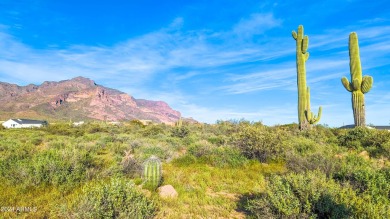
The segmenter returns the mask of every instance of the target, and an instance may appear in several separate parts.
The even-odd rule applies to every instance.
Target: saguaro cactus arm
[[[313,113],[312,119],[308,122],[311,124],[315,124],[319,122],[321,118],[322,114],[322,108],[320,105],[319,110],[317,116],[314,116],[313,112],[312,115]]]
[[[297,33],[294,31],[292,31],[292,35],[295,40],[297,40]]]
[[[353,90],[353,89],[350,82],[349,81],[346,77],[343,77],[341,80],[343,85],[347,91],[352,92]]]
[[[310,53],[308,52],[307,51],[304,55],[304,61],[307,61],[309,59]]]
[[[364,93],[365,93],[369,92],[372,87],[373,83],[373,77],[369,76],[363,76],[361,87],[361,91]]]
[[[310,98],[310,89],[311,88],[307,87],[306,96],[307,100],[307,104],[305,112],[306,120],[307,120],[309,124],[315,124],[319,122],[321,118],[322,112],[322,108],[320,105],[319,110],[317,115],[316,117],[312,111],[311,113]]]

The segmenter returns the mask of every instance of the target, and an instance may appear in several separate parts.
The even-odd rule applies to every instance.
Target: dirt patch
[[[218,192],[214,192],[212,189],[208,188],[207,187],[206,194],[207,195],[213,197],[221,197],[225,198],[235,201],[239,200],[238,199],[238,194],[225,192],[223,191]]]

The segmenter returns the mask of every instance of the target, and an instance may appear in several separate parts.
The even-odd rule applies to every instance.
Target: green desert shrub
[[[181,167],[183,167],[195,164],[198,162],[196,157],[190,154],[186,154],[184,155],[174,159],[172,162],[174,165]]]
[[[355,149],[370,147],[379,147],[384,143],[390,140],[390,134],[386,132],[382,131],[369,129],[364,127],[355,127],[355,128],[344,131],[339,132],[338,139],[340,145],[343,146],[350,148]]]
[[[95,133],[104,132],[108,133],[109,132],[109,127],[98,123],[89,123],[83,126],[86,130],[85,129],[86,133],[92,134]],[[111,128],[113,128],[113,126],[110,127]]]
[[[387,143],[382,144],[381,148],[382,152],[381,155],[387,157],[387,159],[390,159],[390,140],[386,142]]]
[[[330,144],[321,142],[317,142],[310,138],[304,137],[300,135],[296,136],[292,136],[282,142],[282,147],[284,148],[285,162],[286,166],[290,171],[298,173],[306,172],[307,171],[320,170],[328,176],[331,176],[339,167],[339,160],[334,157],[334,152],[338,147]]]
[[[366,169],[362,169],[354,172],[350,175],[349,180],[352,185],[360,192],[364,194],[368,194],[376,202],[385,204],[390,205],[390,168],[385,169],[375,170],[367,168]]]
[[[42,185],[50,186],[50,185],[62,187],[65,189],[75,187],[81,182],[86,180],[86,172],[88,169],[93,167],[93,160],[88,152],[80,150],[66,150],[62,151],[54,150],[50,150],[39,153],[30,160],[26,161],[23,166],[25,167],[27,172],[24,179],[28,184],[37,186]]]
[[[83,126],[74,127],[70,124],[69,123],[59,122],[61,123],[52,124],[42,129],[49,133],[53,135],[61,135],[77,137],[83,136],[85,133],[90,124],[82,125]]]
[[[364,138],[363,146],[366,147],[372,146],[375,147],[380,147],[385,143],[389,141],[390,141],[390,132],[387,130],[369,130],[370,132],[370,134],[366,136],[365,140]]]
[[[129,123],[129,125],[141,127],[141,128],[145,127],[144,123],[140,122],[142,121],[136,120],[131,120]]]
[[[295,131],[294,135],[305,137],[305,138],[310,139],[318,143],[333,143],[337,144],[338,143],[338,139],[337,138],[331,129],[321,125],[315,125],[310,129],[302,131],[297,132]]]
[[[341,165],[339,160],[331,156],[320,153],[316,153],[304,156],[293,153],[291,154],[287,154],[285,162],[287,169],[293,172],[297,173],[301,173],[309,171],[319,170],[324,173],[329,177],[330,177],[339,170]]]
[[[364,140],[363,142],[363,146],[370,154],[370,156],[377,157],[377,158],[384,157],[388,157],[386,158],[390,159],[389,153],[390,136],[390,132],[386,130],[371,130],[371,135],[367,136]]]
[[[342,164],[340,169],[334,174],[334,178],[342,183],[348,183],[359,193],[363,195],[367,195],[373,202],[377,203],[381,203],[390,206],[390,167],[380,168],[374,168],[369,161],[359,156],[355,155],[350,155],[342,160]]]
[[[325,174],[317,171],[300,174],[293,173],[283,176],[274,175],[270,178],[265,192],[247,201],[244,206],[247,211],[253,216],[259,218],[388,218],[390,214],[383,205],[379,205],[362,196],[357,195],[355,191],[348,185],[341,185],[331,179],[328,179]]]
[[[346,156],[342,157],[341,161],[340,159],[341,165],[339,170],[334,176],[334,178],[338,180],[343,181],[347,179],[350,173],[354,172],[358,170],[366,168],[370,168],[371,164],[372,163],[368,160],[356,154],[347,154]]]
[[[183,126],[179,127],[175,127],[172,129],[171,130],[171,136],[175,137],[182,138],[186,137],[189,133],[190,131],[187,127]]]
[[[232,135],[232,144],[236,146],[247,158],[252,159],[257,159],[262,162],[266,162],[272,160],[278,160],[283,159],[284,155],[284,150],[281,145],[281,143],[287,136],[283,132],[279,130],[274,128],[270,128],[260,124],[245,124],[239,127],[238,132]]]
[[[171,156],[172,152],[168,146],[164,143],[159,143],[161,144],[151,145],[149,144],[139,148],[135,150],[140,155],[142,159],[146,159],[151,156],[154,155],[164,160],[168,159]]]
[[[201,140],[188,147],[186,154],[177,158],[173,161],[176,165],[183,166],[187,166],[192,164],[199,163],[205,164],[216,167],[230,167],[232,168],[241,166],[248,162],[248,159],[242,154],[240,150],[234,147],[230,146],[216,146],[205,140]]]
[[[71,125],[66,123],[58,123],[56,124],[51,124],[45,128],[46,131],[51,134],[56,135],[63,135],[70,136],[72,134]]]
[[[40,145],[43,141],[42,137],[37,136],[31,139],[31,143],[36,146]]]
[[[197,161],[201,163],[208,164],[212,166],[219,167],[238,167],[244,165],[248,160],[238,149],[227,146],[222,146],[218,147],[214,147],[209,149],[211,150],[205,150],[200,147],[192,148],[191,149],[193,150],[189,150],[189,154],[197,158]]]
[[[162,126],[160,125],[151,125],[147,126],[141,131],[143,136],[146,137],[155,137],[160,135],[161,134],[165,134],[165,132]]]
[[[212,150],[215,146],[207,141],[205,140],[199,140],[201,141],[197,141],[197,142],[190,145],[187,150],[188,153],[198,158],[201,157],[205,156],[210,154]]]
[[[122,159],[121,164],[122,168],[122,172],[128,176],[132,177],[133,178],[138,177],[141,175],[142,167],[141,162],[136,158],[135,158],[133,154],[132,154],[128,151],[126,151],[125,154]]]
[[[146,218],[153,218],[157,211],[157,205],[152,201],[148,199],[139,191],[137,189],[134,183],[125,179],[115,178],[108,182],[101,182],[87,185],[83,187],[82,191],[74,201],[69,212],[63,216],[74,218]]]
[[[208,141],[213,144],[218,146],[222,146],[227,144],[228,140],[228,137],[223,135],[217,135],[219,136],[214,135],[212,136],[207,137],[207,141]]]

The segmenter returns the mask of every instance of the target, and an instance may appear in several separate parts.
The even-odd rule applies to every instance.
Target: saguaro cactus
[[[292,35],[296,42],[296,57],[297,75],[298,97],[298,112],[299,128],[302,130],[308,129],[310,124],[307,118],[306,114],[308,104],[308,100],[306,81],[306,71],[305,64],[309,57],[309,52],[307,52],[308,46],[308,42],[309,40],[307,35],[304,35],[304,30],[302,25],[299,25],[298,29],[298,33],[292,30]],[[316,118],[319,120],[319,117]]]
[[[182,127],[182,118],[180,114],[180,117],[178,121],[176,123],[177,128],[178,127]]]
[[[354,117],[355,126],[365,126],[365,113],[364,94],[368,92],[372,88],[373,82],[373,78],[370,76],[362,76],[362,72],[359,51],[358,38],[356,33],[352,32],[349,36],[349,46],[350,66],[351,82],[349,82],[347,78],[343,77],[341,80],[346,90],[352,93],[352,105]]]
[[[307,104],[305,113],[306,119],[307,120],[309,124],[314,124],[318,123],[321,117],[322,112],[322,108],[320,105],[319,109],[318,114],[316,117],[312,111],[311,113],[310,98],[310,89],[311,88],[307,87],[306,96]]]
[[[143,174],[144,180],[144,184],[146,187],[154,190],[155,189],[160,185],[162,177],[162,172],[161,161],[156,156],[152,156],[144,162],[144,170]]]

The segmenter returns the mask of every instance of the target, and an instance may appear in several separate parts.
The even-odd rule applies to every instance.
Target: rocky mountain
[[[92,80],[82,77],[77,77],[70,80],[66,80],[57,82],[44,82],[39,86],[31,84],[26,86],[18,86],[18,85],[0,82],[0,119],[5,120],[11,118],[29,118],[59,120],[96,120],[119,121],[136,119],[143,120],[151,120],[155,122],[172,123],[176,122],[180,117],[180,112],[174,110],[166,103],[162,101],[154,101],[137,99],[127,94],[117,90],[98,85]]]

